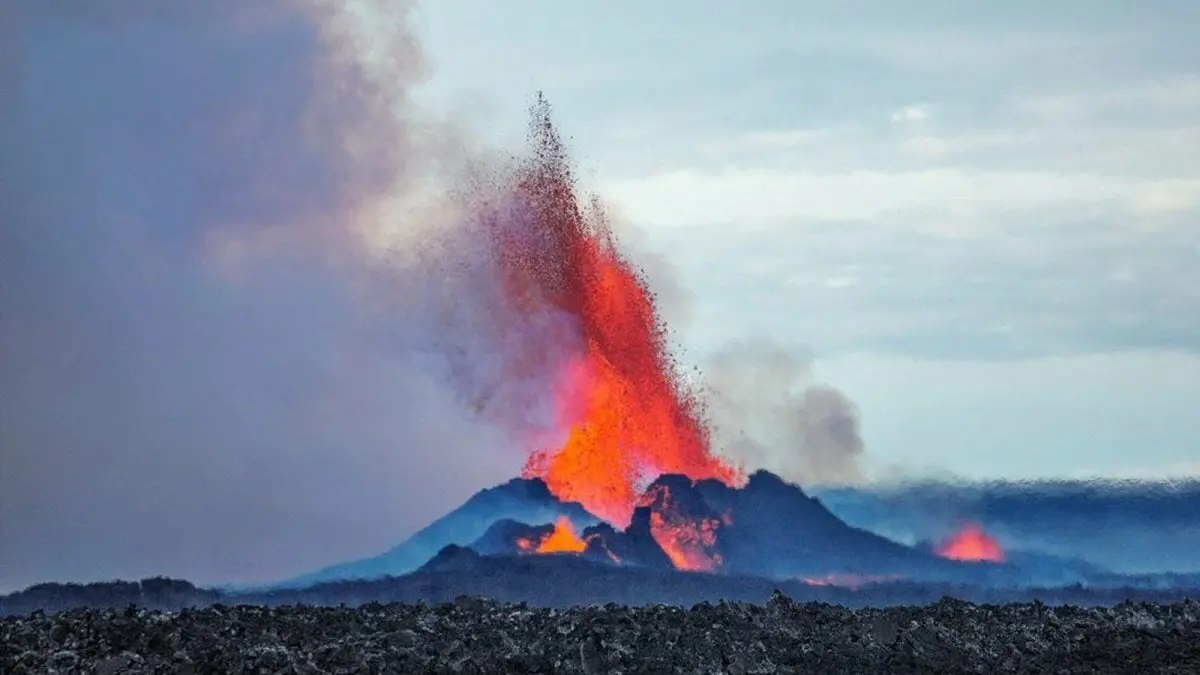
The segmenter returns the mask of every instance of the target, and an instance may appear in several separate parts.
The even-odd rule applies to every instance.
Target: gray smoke
[[[385,549],[482,488],[515,474],[527,448],[502,424],[482,425],[464,401],[472,392],[449,389],[445,353],[456,348],[486,354],[494,345],[456,344],[452,324],[488,302],[482,269],[450,206],[429,195],[428,177],[453,176],[467,161],[458,132],[412,106],[408,93],[424,76],[418,45],[407,27],[410,3],[303,0],[105,1],[7,0],[0,13],[0,591],[44,580],[85,580],[167,574],[202,582],[272,580]],[[381,256],[371,237],[380,224],[389,227],[391,254]],[[457,378],[482,390],[489,379],[484,367]],[[447,320],[445,299],[463,308]]]
[[[810,359],[792,354],[778,345],[766,341],[731,346],[714,355],[704,369],[708,387],[714,446],[722,454],[741,463],[749,470],[766,469],[788,480],[804,485],[859,483],[864,479],[860,462],[864,449],[859,429],[858,412],[852,401],[835,388],[814,381]]]

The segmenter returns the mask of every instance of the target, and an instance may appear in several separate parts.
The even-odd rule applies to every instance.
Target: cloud
[[[692,340],[712,348],[742,332],[787,333],[822,353],[877,350],[937,358],[1015,358],[1111,350],[1200,348],[1200,333],[1186,317],[1200,310],[1195,265],[1200,245],[1194,225],[1200,213],[1200,161],[1191,151],[1199,133],[1191,115],[1193,76],[1162,76],[1111,87],[1074,85],[1058,97],[1089,116],[1069,119],[1028,114],[1040,98],[1019,93],[997,101],[981,114],[975,102],[947,98],[895,110],[895,122],[854,120],[832,127],[795,126],[721,133],[671,163],[609,179],[603,187],[663,250],[671,250],[697,299],[695,323],[711,333]],[[937,116],[921,116],[936,106]]]
[[[927,107],[917,104],[913,104],[904,107],[896,111],[890,116],[893,123],[918,123],[928,119],[930,113]]]
[[[1200,111],[1200,77],[1192,72],[1155,77],[1119,86],[1080,90],[1035,96],[1018,102],[1017,110],[1043,122],[1077,124],[1083,122],[1107,121],[1114,118],[1130,123],[1193,123]]]
[[[682,169],[633,180],[605,182],[604,189],[626,209],[658,227],[702,228],[739,221],[751,227],[784,226],[790,221],[817,219],[855,221],[900,215],[915,220],[924,217],[950,214],[961,220],[961,227],[972,225],[971,216],[1003,209],[1074,208],[1084,211],[1097,208],[1131,214],[1149,205],[1172,209],[1188,209],[1195,203],[1185,197],[1200,181],[1164,181],[1129,179],[1095,174],[1069,174],[1035,171],[978,171],[947,168],[905,171],[861,170],[835,173],[814,171],[750,168],[707,172]],[[1171,195],[1174,199],[1156,199],[1156,195]]]
[[[428,177],[450,176],[465,160],[458,131],[410,104],[409,92],[425,75],[403,3],[367,22],[343,3],[312,0],[69,3],[21,1],[1,5],[0,136],[0,410],[0,588],[50,579],[95,579],[169,573],[202,582],[275,579],[385,548],[480,488],[512,474],[525,458],[501,427],[479,424],[449,381],[436,349],[459,346],[429,299],[459,293],[457,307],[483,297],[477,277],[449,274],[437,264],[471,255],[449,231],[413,227],[413,217],[454,215],[428,196]],[[390,240],[397,253],[380,256],[374,224],[382,204],[409,206],[392,217]]]

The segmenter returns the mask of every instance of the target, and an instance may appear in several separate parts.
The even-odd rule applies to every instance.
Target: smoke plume
[[[207,0],[203,2],[18,0],[0,4],[0,369],[0,591],[44,580],[127,578],[163,573],[202,582],[275,579],[388,547],[478,489],[517,473],[527,448],[510,437],[512,410],[495,410],[486,426],[463,401],[494,383],[483,358],[450,379],[443,355],[455,349],[488,354],[461,325],[489,306],[483,264],[473,252],[467,230],[453,227],[459,204],[432,197],[431,180],[457,181],[468,161],[458,130],[417,110],[408,94],[425,76],[419,48],[407,25],[409,3],[346,3],[321,0]]]
[[[713,356],[704,368],[709,390],[709,412],[713,427],[713,441],[717,450],[746,466],[748,470],[765,469],[796,483],[806,485],[858,483],[864,479],[860,461],[865,446],[859,432],[858,410],[841,391],[814,381],[810,362],[768,342],[754,342],[731,346]]]

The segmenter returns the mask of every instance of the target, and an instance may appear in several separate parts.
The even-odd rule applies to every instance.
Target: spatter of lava
[[[532,314],[552,310],[571,317],[578,340],[557,376],[556,408],[568,436],[562,447],[535,451],[523,471],[525,477],[541,477],[558,499],[580,502],[588,511],[621,528],[629,525],[643,485],[663,473],[683,474],[695,480],[715,478],[733,486],[744,480],[741,472],[710,453],[710,440],[697,393],[684,385],[666,346],[667,331],[642,275],[618,249],[608,220],[594,199],[586,212],[580,205],[565,148],[552,123],[548,104],[540,96],[532,111],[531,156],[520,168],[514,194],[519,226],[514,227],[513,217],[492,219],[487,230],[502,289],[513,310]]]
[[[995,539],[990,536],[979,526],[975,524],[967,524],[938,546],[936,552],[941,557],[954,560],[978,562],[1004,562],[1006,558],[1004,550]]]

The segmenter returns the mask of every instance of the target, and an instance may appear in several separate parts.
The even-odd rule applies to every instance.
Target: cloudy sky
[[[545,90],[572,145],[585,181],[637,228],[640,244],[667,255],[692,298],[681,336],[693,361],[724,345],[766,336],[796,351],[812,349],[820,377],[841,388],[860,405],[868,455],[879,477],[912,470],[975,477],[1074,475],[1171,475],[1200,473],[1200,358],[1200,50],[1189,35],[1200,20],[1200,4],[1178,0],[1145,5],[1112,1],[1081,3],[916,1],[888,8],[876,2],[642,3],[459,0],[425,5],[416,14],[434,74],[420,94],[499,139],[520,140],[531,92]]]

